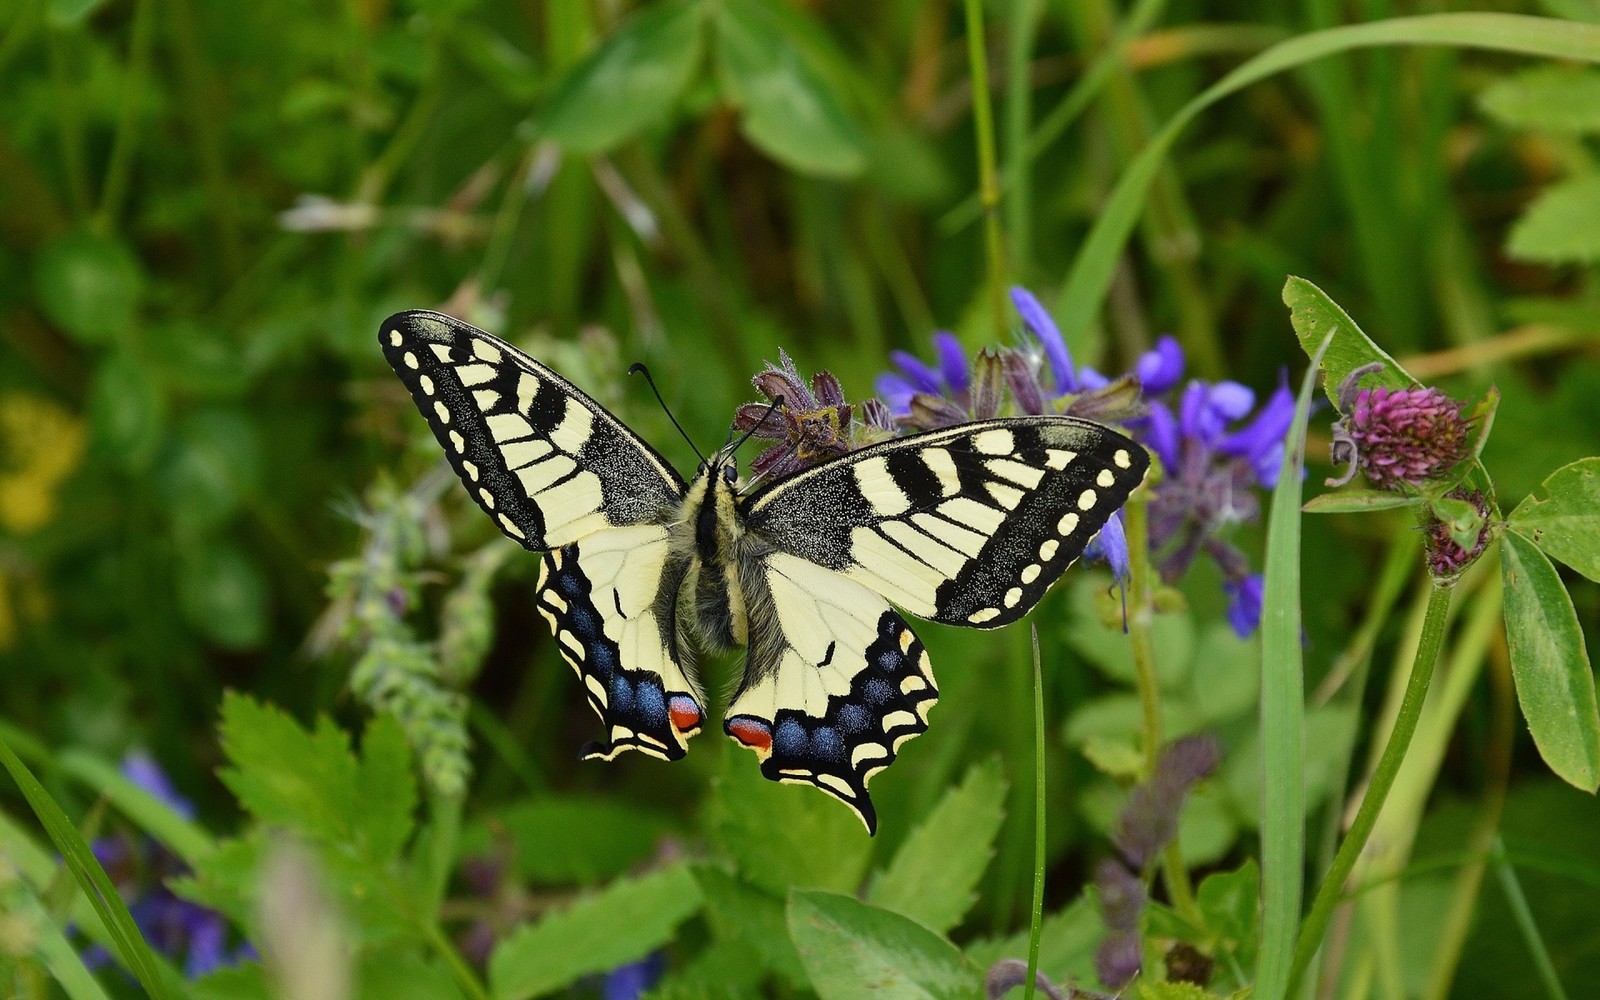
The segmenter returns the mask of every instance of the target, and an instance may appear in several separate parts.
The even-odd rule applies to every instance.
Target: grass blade
[[[1300,584],[1300,513],[1305,426],[1319,368],[1332,336],[1328,336],[1318,348],[1302,382],[1268,518],[1262,622],[1262,686],[1261,705],[1263,789],[1262,837],[1262,936],[1256,979],[1256,996],[1279,998],[1287,985],[1300,915],[1305,844],[1304,817],[1304,690],[1301,639]]]

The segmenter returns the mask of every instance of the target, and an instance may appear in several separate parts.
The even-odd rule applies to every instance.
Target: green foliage
[[[997,762],[993,761],[971,767],[961,784],[948,792],[904,842],[887,869],[873,883],[867,894],[867,903],[902,914],[935,931],[945,933],[957,925],[975,900],[973,892],[993,852],[992,846],[1004,818],[1004,803],[1007,787]]]
[[[1544,0],[1544,19],[1467,10],[1336,23],[1337,5],[1223,5],[1199,25],[1181,4],[978,4],[992,66],[1000,189],[982,193],[962,5],[649,0],[599,4],[440,0],[334,8],[37,0],[0,7],[0,734],[18,755],[0,799],[0,995],[122,998],[143,983],[176,998],[275,998],[285,969],[265,905],[285,897],[269,877],[295,844],[321,905],[353,996],[440,998],[592,993],[593,979],[637,958],[663,967],[657,997],[974,996],[986,968],[1028,955],[1033,688],[1017,637],[919,627],[944,693],[931,730],[875,781],[879,836],[813,789],[774,785],[710,723],[685,762],[574,763],[595,722],[528,600],[537,557],[500,538],[460,492],[373,348],[375,324],[392,309],[442,304],[550,361],[683,466],[694,461],[626,365],[649,361],[673,410],[702,449],[720,438],[759,364],[786,349],[806,371],[827,366],[862,400],[896,347],[927,354],[927,332],[949,327],[969,352],[994,341],[984,245],[969,221],[1000,216],[1002,274],[1052,303],[1078,361],[1121,374],[1162,330],[1183,344],[1187,378],[1232,379],[1264,395],[1332,330],[1323,390],[1372,361],[1365,386],[1434,384],[1471,405],[1480,440],[1459,474],[1414,495],[1343,489],[1311,498],[1291,545],[1288,479],[1265,546],[1259,523],[1234,534],[1252,569],[1302,573],[1300,601],[1272,587],[1273,643],[1234,635],[1208,570],[1154,586],[1151,678],[1140,677],[1119,593],[1102,573],[1074,571],[1039,612],[1047,831],[1040,964],[1049,979],[1092,987],[1104,924],[1090,876],[1150,759],[1145,735],[1216,734],[1225,760],[1180,816],[1179,850],[1140,875],[1154,893],[1141,925],[1147,969],[1128,996],[1202,996],[1155,979],[1166,945],[1187,940],[1218,964],[1211,990],[1249,989],[1259,955],[1284,960],[1294,890],[1358,893],[1346,958],[1443,995],[1434,955],[1485,995],[1521,995],[1545,953],[1573,996],[1600,977],[1588,919],[1598,876],[1586,850],[1600,751],[1589,645],[1600,597],[1600,372],[1595,363],[1599,16],[1587,1]],[[1380,602],[1370,568],[1436,518],[1461,543],[1487,521],[1504,583],[1504,611],[1438,634],[1450,717],[1420,726],[1407,760],[1437,761],[1436,793],[1417,792],[1418,847],[1376,885],[1349,882],[1332,868],[1354,807],[1373,800],[1429,602]],[[145,925],[157,879],[269,956],[188,979]],[[132,746],[162,761],[195,818],[115,766]],[[1472,874],[1505,789],[1505,853],[1482,892]],[[1503,627],[1518,698],[1448,678],[1488,675]],[[1500,598],[1481,566],[1453,583],[1478,609]],[[707,659],[708,691],[730,691],[740,663]],[[1451,951],[1443,927],[1454,910],[1480,914]],[[1443,494],[1461,483],[1484,491],[1491,512]],[[122,844],[149,886],[108,862]],[[1503,886],[1520,883],[1527,912],[1508,909]],[[1299,833],[1306,865],[1281,851]],[[114,963],[91,971],[90,943]],[[1328,473],[1315,447],[1305,477]]]
[[[1559,777],[1591,793],[1600,787],[1600,712],[1597,708],[1594,676],[1585,647],[1584,634],[1570,599],[1552,563],[1536,545],[1512,530],[1503,535],[1501,552],[1506,622],[1506,638],[1519,701],[1540,754]]]
[[[789,929],[812,985],[823,1000],[864,1000],[869,997],[911,1000],[940,1000],[971,996],[978,990],[980,975],[964,961],[952,945],[906,917],[834,893],[792,892],[788,910]]]
[[[518,929],[497,946],[489,963],[489,980],[496,1000],[513,1000],[544,995],[569,984],[584,975],[600,972],[643,957],[672,939],[675,928],[699,909],[701,901],[697,883],[686,865],[676,865],[636,879],[620,879],[591,896]]]

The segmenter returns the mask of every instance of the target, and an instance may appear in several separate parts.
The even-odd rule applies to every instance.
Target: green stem
[[[1296,997],[1303,974],[1316,953],[1344,887],[1370,835],[1414,735],[1442,643],[1452,589],[1435,585],[1431,590],[1412,670],[1390,737],[1375,768],[1355,818],[1317,892],[1298,938],[1284,998]]]
[[[1515,921],[1529,950],[1545,992],[1553,1000],[1569,1000],[1533,917],[1531,909],[1514,870],[1507,861],[1502,839],[1497,835],[1493,841],[1492,856],[1496,874],[1506,895]]]
[[[82,116],[76,83],[70,79],[71,72],[64,33],[61,29],[47,28],[46,33],[52,92],[54,96],[54,115],[67,183],[69,200],[75,217],[80,219],[88,214],[91,199],[83,145]]]
[[[1026,164],[1028,157],[1028,133],[1032,110],[1032,90],[1029,84],[1030,60],[1040,16],[1040,0],[1015,0],[1010,6],[1010,22],[1008,27],[1006,81],[1003,105],[1006,171],[1007,183],[1003,186],[1004,226],[1009,238],[1014,271],[1025,280],[1031,272],[1032,248],[1032,224],[1031,175],[1027,169],[1010,170],[1013,160]]]
[[[1024,1000],[1033,1000],[1037,978],[1041,931],[1046,860],[1045,765],[1044,706],[1041,662],[1036,624],[1031,626],[1034,697],[1034,868],[1033,895],[1030,920],[1029,954],[1025,984]]]
[[[139,101],[148,67],[152,45],[154,16],[152,0],[137,0],[133,16],[128,61],[121,104],[119,108],[113,144],[102,187],[100,204],[96,221],[102,230],[109,231],[113,228],[127,189],[135,145],[138,137]]]
[[[1000,200],[982,15],[982,0],[965,0],[970,77],[972,82],[974,119],[979,160],[980,203],[983,207],[985,224],[985,242],[990,302],[996,342],[1005,341],[1007,328],[1005,301],[1005,266],[999,212]]]
[[[475,1000],[490,1000],[489,994],[472,969],[444,934],[437,923],[428,920],[424,927],[425,936],[436,953],[443,959],[467,994]]]

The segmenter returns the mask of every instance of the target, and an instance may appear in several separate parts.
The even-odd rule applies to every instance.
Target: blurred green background
[[[932,330],[952,328],[972,350],[997,339],[987,294],[967,29],[961,2],[432,0],[219,4],[190,0],[15,0],[0,6],[0,717],[44,744],[114,757],[146,746],[215,829],[237,822],[234,802],[217,780],[216,716],[224,689],[243,690],[299,715],[362,716],[347,690],[353,594],[329,568],[373,555],[382,512],[437,465],[437,449],[375,347],[378,321],[398,308],[443,307],[524,345],[621,413],[685,469],[693,459],[625,367],[644,360],[702,449],[721,440],[753,374],[785,348],[806,373],[827,367],[860,399],[895,347],[927,353]],[[1197,377],[1238,379],[1262,392],[1303,369],[1278,293],[1290,273],[1319,283],[1395,357],[1464,398],[1492,381],[1504,396],[1487,460],[1508,509],[1558,464],[1600,452],[1600,166],[1600,72],[1541,60],[1437,47],[1344,54],[1275,75],[1208,109],[1183,133],[1157,179],[1095,323],[1071,344],[1081,360],[1116,373],[1163,332],[1179,337]],[[1120,172],[1167,119],[1231,67],[1291,37],[1356,21],[1464,9],[1461,3],[1021,0],[983,4],[1000,163],[1006,276],[1052,306]],[[686,836],[725,753],[713,735],[671,773],[642,760],[580,769],[571,757],[595,725],[531,605],[531,558],[503,554],[475,580],[471,666],[472,815],[539,801],[541,793],[607,793],[645,852],[663,831]],[[1022,630],[990,638],[926,629],[947,693],[923,747],[883,779],[884,843],[895,844],[969,764],[1031,745]],[[1395,522],[1336,517],[1308,523],[1305,607],[1311,689],[1355,626]],[[402,544],[404,613],[425,637],[493,532],[451,484],[419,496],[417,535]],[[1053,734],[1082,702],[1117,685],[1075,639],[1101,582],[1062,587],[1039,611]],[[1052,897],[1074,896],[1099,845],[1092,771],[1075,750],[1052,738]],[[1004,832],[973,928],[1012,931],[1026,906],[1030,831]],[[1469,800],[1483,791],[1492,694],[1480,683],[1449,749],[1439,796]],[[1529,746],[1516,744],[1516,770],[1556,830],[1593,838],[1593,801],[1549,784]],[[1213,578],[1192,584],[1186,649],[1203,646],[1221,611]],[[1548,0],[1473,7],[1600,22],[1588,0]],[[1249,816],[1221,825],[1210,860],[1248,854]],[[1006,765],[1015,808],[1030,797],[1026,753]],[[1593,628],[1600,587],[1572,579],[1580,618]],[[1593,925],[1551,932],[1595,962]],[[1325,423],[1314,422],[1310,483],[1326,475]]]

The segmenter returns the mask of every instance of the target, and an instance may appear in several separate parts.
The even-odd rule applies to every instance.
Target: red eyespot
[[[772,735],[769,727],[758,720],[747,718],[739,718],[728,721],[725,726],[728,733],[745,746],[760,752],[770,751],[772,744]]]
[[[702,719],[702,715],[698,707],[689,696],[679,695],[672,698],[669,703],[669,715],[674,728],[680,732],[686,733],[699,729]]]

